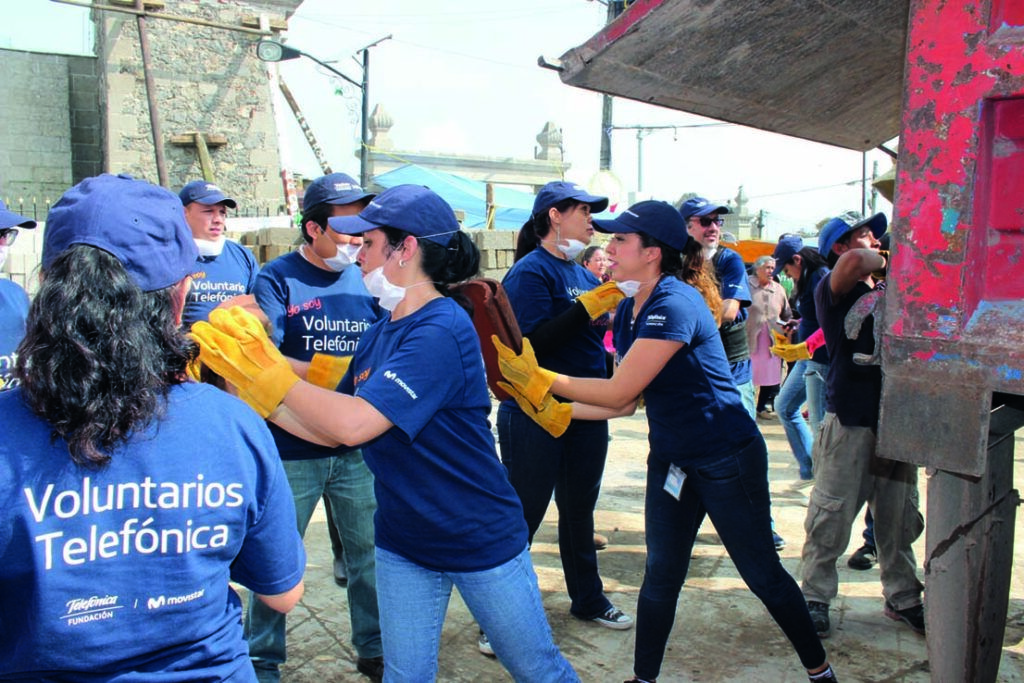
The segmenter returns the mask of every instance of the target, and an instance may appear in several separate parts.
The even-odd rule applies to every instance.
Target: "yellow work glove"
[[[542,399],[542,406],[538,409],[534,407],[526,397],[513,386],[505,382],[497,382],[498,385],[514,398],[525,414],[554,437],[560,437],[567,430],[572,418],[572,411],[571,404],[558,402],[549,392]]]
[[[203,365],[198,356],[187,363],[185,371],[188,378],[195,382],[202,382],[201,376]]]
[[[334,356],[322,353],[316,353],[312,358],[307,371],[307,381],[317,386],[331,390],[335,390],[348,368],[352,360],[352,356]]]
[[[578,296],[577,300],[581,302],[592,320],[597,318],[604,314],[615,310],[616,306],[625,296],[614,281],[609,281]]]
[[[200,361],[238,389],[240,397],[265,419],[274,411],[294,384],[299,381],[285,358],[272,343],[258,319],[240,307],[211,311],[209,322],[201,321],[193,325],[191,334],[200,347]]]
[[[556,373],[539,367],[531,345],[527,338],[522,338],[522,353],[518,355],[500,341],[496,335],[492,335],[492,341],[497,352],[499,368],[503,376],[537,409],[541,409],[544,397],[548,392],[556,377]]]
[[[771,353],[781,358],[787,362],[793,362],[801,360],[809,359],[813,356],[808,349],[806,342],[795,344],[789,343],[789,339],[784,335],[774,331],[772,333],[775,341],[774,345],[770,348]]]

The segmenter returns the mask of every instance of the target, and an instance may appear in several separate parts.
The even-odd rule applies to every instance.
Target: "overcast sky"
[[[370,103],[381,103],[395,120],[391,133],[397,150],[447,151],[486,156],[532,158],[538,132],[548,120],[563,128],[568,179],[588,185],[598,168],[601,96],[563,85],[555,72],[537,67],[538,55],[554,58],[588,39],[604,25],[606,7],[592,0],[522,0],[512,3],[478,0],[379,0],[367,4],[341,0],[306,0],[289,22],[287,43],[329,62],[358,82],[362,68],[350,57],[361,47],[391,33],[393,38],[370,50]],[[821,219],[861,205],[861,153],[731,125],[651,131],[638,143],[636,131],[613,131],[612,168],[627,193],[637,191],[637,153],[642,151],[643,196],[675,201],[684,192],[696,192],[717,201],[729,200],[743,184],[753,211],[764,210],[770,235],[812,227]],[[308,59],[280,63],[282,71],[334,168],[358,176],[359,90],[344,83],[341,96],[333,93],[340,81]],[[82,54],[92,50],[85,10],[44,0],[0,0],[5,12],[0,34],[0,47]],[[614,124],[693,126],[711,121],[672,110],[615,99]],[[283,147],[287,165],[307,176],[319,175],[318,165],[289,113]],[[876,159],[881,173],[892,165],[883,153],[868,154],[868,175]],[[880,197],[879,209],[891,214],[891,206]],[[710,40],[704,49],[716,49],[716,40]]]

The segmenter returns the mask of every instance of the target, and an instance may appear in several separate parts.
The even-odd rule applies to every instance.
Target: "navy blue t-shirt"
[[[619,304],[614,320],[614,338],[617,355],[621,358],[626,356],[636,338],[674,341],[684,343],[643,392],[649,426],[649,440],[652,457],[681,466],[699,459],[724,455],[735,451],[759,434],[756,425],[743,405],[727,361],[719,331],[704,299],[696,289],[674,277],[666,276],[659,281],[634,320],[633,315],[634,299],[626,298]]]
[[[747,308],[751,305],[751,298],[746,270],[741,256],[736,252],[725,247],[719,247],[715,255],[715,273],[720,285],[720,292],[723,299],[733,299],[739,302],[740,308],[734,321],[722,324],[722,332],[747,320],[748,314]],[[751,381],[752,377],[751,362],[749,356],[730,365],[734,381],[738,386]]]
[[[361,271],[357,266],[350,266],[339,272],[325,270],[310,263],[298,252],[290,252],[266,264],[257,277],[254,293],[257,303],[270,320],[272,340],[285,356],[307,362],[318,352],[338,356],[353,354],[363,334],[380,316],[380,308],[363,283]],[[329,457],[354,450],[347,446],[330,447],[310,443],[272,424],[270,428],[283,460],[297,460]]]
[[[856,340],[848,339],[845,330],[845,317],[860,297],[870,294],[881,295],[864,282],[858,282],[851,291],[840,297],[834,297],[830,287],[831,273],[821,280],[815,293],[816,310],[823,330],[830,361],[826,381],[826,406],[828,411],[835,414],[843,426],[877,428],[881,390],[881,367],[876,365],[858,365],[853,360],[853,353],[874,354],[874,317],[866,318]]]
[[[265,422],[242,402],[206,384],[188,383],[170,388],[165,412],[159,420],[114,449],[107,466],[91,470],[72,463],[65,441],[51,439],[51,426],[29,410],[20,387],[0,395],[6,436],[0,442],[0,502],[5,516],[0,528],[0,679],[102,681],[256,681],[241,628],[242,604],[228,581],[235,581],[261,594],[274,595],[292,589],[303,577],[305,558],[289,486]]]
[[[222,252],[216,257],[200,257],[192,274],[192,280],[186,300],[182,320],[186,329],[199,320],[207,320],[210,312],[222,302],[235,296],[252,293],[259,267],[255,259],[248,249],[230,240],[226,240]]]
[[[527,529],[521,504],[497,455],[488,417],[491,408],[478,336],[467,313],[454,300],[443,298],[430,301],[414,313],[393,322],[387,316],[367,331],[338,390],[365,399],[393,423],[393,428],[363,446],[364,460],[373,473],[378,506],[375,516],[376,545],[431,570],[466,572],[489,569],[509,561],[527,547]]]
[[[598,286],[600,281],[585,268],[575,262],[556,257],[540,246],[515,263],[505,276],[502,283],[522,334],[527,337],[538,327],[563,313],[574,305],[578,296]],[[563,340],[555,348],[536,354],[540,366],[555,372],[577,377],[606,377],[606,368],[603,338],[607,325],[607,316],[602,316],[577,333]]]
[[[17,359],[16,349],[25,335],[29,300],[27,295],[20,285],[8,279],[0,279],[0,392],[17,386],[18,380],[12,375]]]
[[[798,331],[796,342],[804,342],[817,331],[820,326],[816,310],[815,293],[820,282],[830,271],[826,266],[807,274],[808,282],[806,288],[802,288],[800,295],[796,303],[796,308],[800,316]],[[829,357],[827,347],[823,344],[816,351],[812,358],[814,362],[825,364],[829,363]]]

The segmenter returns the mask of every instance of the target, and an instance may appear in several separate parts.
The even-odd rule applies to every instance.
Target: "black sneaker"
[[[610,606],[603,614],[591,619],[591,621],[613,630],[629,630],[633,625],[633,619],[614,606]]]
[[[901,621],[909,626],[912,630],[921,635],[925,635],[925,624],[923,606],[921,604],[901,610],[897,610],[886,600],[884,611],[885,616],[896,621]]]
[[[485,632],[481,631],[479,632],[478,643],[478,649],[481,654],[490,657],[496,657],[495,653]]]
[[[359,672],[369,678],[375,683],[381,683],[384,675],[384,664],[383,657],[379,657],[365,658],[361,657],[357,658],[356,667]]]
[[[830,636],[831,632],[831,627],[829,615],[829,606],[823,603],[812,601],[807,601],[807,607],[817,634],[821,638],[826,638]]]
[[[786,542],[777,532],[773,531],[772,533],[774,546],[777,551],[783,550],[786,546]]]
[[[862,571],[869,570],[877,563],[877,555],[875,546],[866,543],[850,556],[847,562],[847,566],[852,569]]]

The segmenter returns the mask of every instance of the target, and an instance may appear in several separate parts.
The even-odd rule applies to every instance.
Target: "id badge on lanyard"
[[[674,464],[671,464],[663,487],[666,492],[678,501],[681,496],[682,490],[686,477],[686,473]]]

